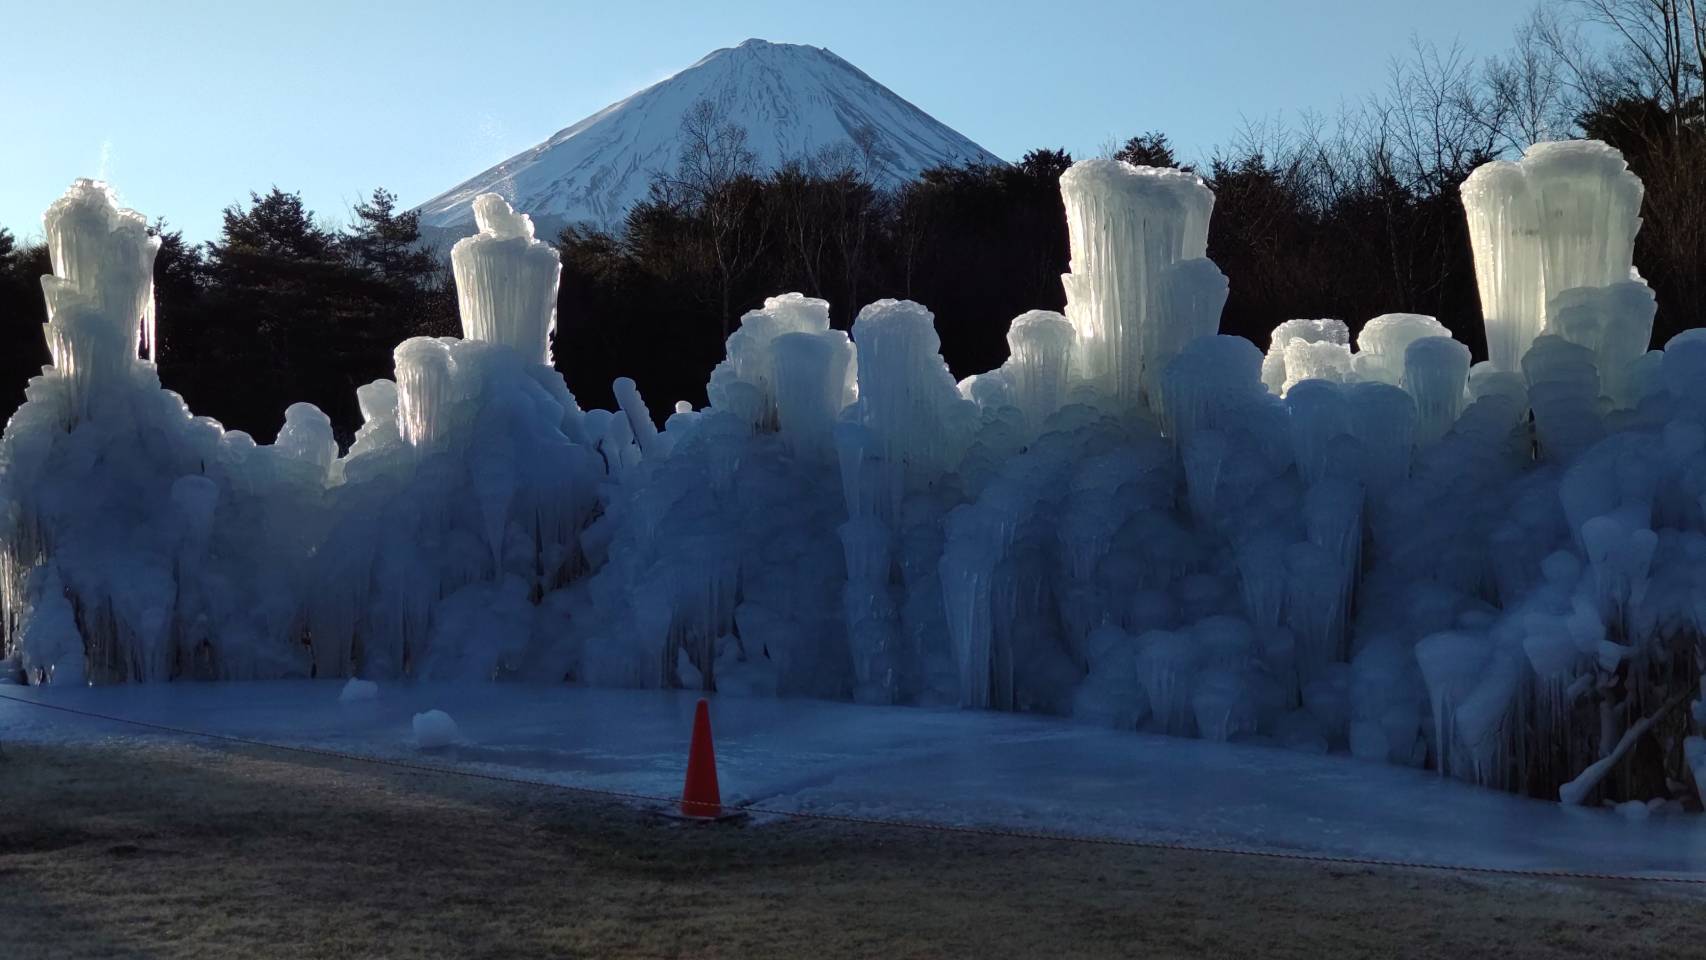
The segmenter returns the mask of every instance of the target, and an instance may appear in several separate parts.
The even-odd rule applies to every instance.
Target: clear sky
[[[168,2],[0,0],[0,227],[39,237],[41,212],[77,175],[108,178],[126,204],[177,225],[194,241],[214,236],[221,208],[274,184],[298,192],[323,217],[342,222],[355,199],[382,185],[412,206],[704,55],[750,37],[827,47],[951,127],[1009,160],[1036,146],[1065,146],[1077,156],[1094,155],[1106,142],[1149,129],[1165,130],[1191,159],[1233,139],[1246,121],[1295,118],[1303,109],[1329,113],[1384,84],[1390,60],[1404,53],[1411,35],[1479,55],[1503,51],[1534,0],[1229,0],[1090,2],[887,0],[695,0],[484,0],[393,2],[382,0],[172,0]]]

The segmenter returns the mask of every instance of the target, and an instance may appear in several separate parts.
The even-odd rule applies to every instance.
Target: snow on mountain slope
[[[716,102],[725,121],[744,127],[759,169],[770,170],[790,160],[804,160],[820,150],[851,141],[857,131],[868,128],[876,137],[871,177],[883,186],[902,182],[935,165],[971,162],[1002,163],[995,155],[920,110],[827,49],[752,39],[732,48],[718,49],[688,68],[594,114],[418,207],[425,232],[472,233],[472,197],[495,191],[536,220],[544,237],[568,223],[589,222],[606,227],[618,223],[629,208],[647,195],[652,171],[673,171],[679,159],[682,116],[701,99]]]

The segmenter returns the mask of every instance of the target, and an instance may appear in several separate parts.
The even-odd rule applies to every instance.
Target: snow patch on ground
[[[374,682],[351,677],[341,691],[339,697],[339,703],[352,703],[372,700],[378,698],[378,684]]]
[[[434,749],[450,746],[460,741],[460,732],[455,722],[450,715],[441,710],[434,709],[415,714],[412,721],[415,744],[422,749]]]
[[[814,701],[713,697],[712,706],[724,803],[754,805],[765,811],[823,813],[1095,836],[1484,867],[1706,877],[1706,821],[1657,810],[1642,818],[1612,810],[1572,808],[1488,791],[1415,769],[1243,745],[1116,732],[1053,719],[948,709],[889,708]],[[397,685],[383,698],[342,704],[330,682],[282,682],[11,688],[0,699],[0,739],[39,742],[115,742],[158,738],[161,734],[15,702],[17,698],[187,729],[391,759],[408,759],[429,740],[445,749],[435,762],[551,783],[668,798],[680,792],[696,694],[515,685]],[[421,722],[436,713],[449,726],[427,725],[448,740],[422,736]]]

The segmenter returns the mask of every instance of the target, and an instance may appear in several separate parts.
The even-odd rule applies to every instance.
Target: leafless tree
[[[1469,170],[1498,153],[1499,131],[1505,126],[1504,105],[1480,84],[1475,64],[1457,44],[1443,51],[1433,44],[1413,37],[1409,57],[1392,61],[1387,90],[1373,99],[1370,107],[1384,116],[1383,126],[1389,138],[1394,172],[1406,183],[1425,192],[1436,192],[1461,179]]]
[[[713,100],[699,100],[683,116],[680,129],[682,142],[675,176],[665,179],[665,191],[676,195],[699,215],[710,265],[715,278],[724,337],[732,330],[733,289],[764,253],[769,223],[762,204],[758,203],[756,157],[747,144],[747,130],[728,120],[724,109]]]
[[[829,236],[818,213],[818,193],[814,176],[798,161],[791,161],[773,175],[770,186],[778,213],[778,232],[787,254],[799,270],[807,290],[823,290],[824,261],[829,243]]]
[[[839,255],[842,272],[842,290],[850,305],[859,303],[859,281],[863,272],[873,217],[879,200],[873,181],[879,161],[878,151],[879,139],[875,131],[867,126],[853,131],[850,139],[824,148],[813,158],[811,166],[818,181],[826,187],[824,199],[829,236]]]
[[[1519,152],[1538,142],[1565,138],[1573,132],[1574,105],[1565,77],[1566,67],[1553,47],[1546,42],[1544,23],[1538,11],[1517,31],[1515,43],[1506,55],[1489,58],[1484,65],[1482,81],[1495,110],[1480,117],[1501,149]]]
[[[1620,41],[1612,53],[1622,76],[1634,85],[1638,91],[1654,99],[1675,118],[1686,114],[1699,93],[1702,77],[1706,72],[1706,24],[1702,20],[1698,0],[1569,0],[1583,20],[1607,30]]]
[[[1701,0],[1571,0],[1536,11],[1535,36],[1553,58],[1586,134],[1618,146],[1646,187],[1642,232],[1637,238],[1637,260],[1661,292],[1661,329],[1677,330],[1677,319],[1698,316],[1706,307],[1706,280],[1700,265],[1706,262],[1706,3]]]
[[[1561,76],[1584,105],[1601,106],[1611,101],[1633,98],[1651,100],[1672,118],[1674,132],[1684,123],[1700,120],[1706,81],[1706,4],[1698,0],[1565,0],[1564,4],[1538,7],[1531,24],[1537,42],[1545,46],[1563,69]]]

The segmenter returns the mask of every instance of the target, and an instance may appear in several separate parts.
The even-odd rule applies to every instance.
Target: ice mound
[[[339,702],[344,704],[371,701],[377,699],[379,694],[379,688],[377,683],[352,677],[346,683],[339,694]]]
[[[442,710],[434,709],[415,714],[412,720],[412,728],[416,747],[423,750],[435,749],[453,745],[461,740],[460,732],[454,720]]]

